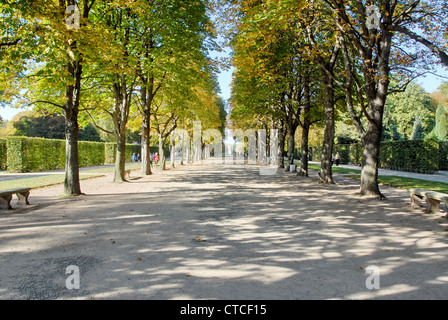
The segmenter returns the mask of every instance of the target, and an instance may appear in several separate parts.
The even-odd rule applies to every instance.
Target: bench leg
[[[424,198],[415,194],[413,194],[409,197],[411,197],[411,206],[414,207],[418,207],[416,206],[421,207],[422,205],[422,199]]]
[[[28,198],[30,193],[28,190],[27,192],[19,193],[17,193],[18,200],[18,204],[21,206],[29,205],[30,204],[28,200]]]
[[[5,195],[0,197],[0,208],[3,209],[12,209],[12,207],[10,203],[12,198],[12,195]]]
[[[447,211],[447,213],[444,217],[448,219],[448,201],[445,201],[444,204],[445,204],[445,208]]]
[[[427,212],[428,213],[432,214],[435,213],[440,213],[440,211],[439,207],[440,201],[438,200],[426,198],[426,202],[428,203]]]

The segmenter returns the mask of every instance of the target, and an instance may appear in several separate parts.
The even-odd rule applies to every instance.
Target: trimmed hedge
[[[79,153],[78,157],[79,161],[79,167],[92,166],[101,165],[105,164],[105,154],[104,143],[99,142],[95,142],[79,141],[78,143],[79,149]]]
[[[438,141],[431,139],[426,139],[422,140],[394,141],[383,142],[381,143],[380,156],[380,168],[404,171],[424,173],[433,173],[439,170],[439,145]]]
[[[6,161],[8,172],[33,172],[65,169],[65,140],[22,137],[8,137],[5,144],[6,154]],[[98,142],[78,141],[79,163],[79,167],[92,166],[99,166],[105,164],[114,164],[115,158],[116,145],[112,143],[102,143]],[[126,160],[131,161],[132,152],[140,153],[140,146],[132,145],[127,145],[126,152]],[[2,145],[0,139],[0,161],[3,161]]]
[[[380,151],[380,161],[379,168],[424,173],[433,173],[439,170],[447,170],[448,164],[448,142],[439,142],[433,139],[425,139],[421,140],[391,141],[381,142]],[[334,153],[339,152],[341,159],[341,164],[350,164],[361,166],[363,149],[361,143],[346,145],[334,145]],[[322,147],[313,147],[313,160],[320,161],[321,151]]]
[[[439,143],[439,170],[448,170],[448,141],[442,141],[440,142]]]
[[[7,164],[7,152],[6,139],[2,138],[0,138],[0,169],[2,170],[6,170]]]

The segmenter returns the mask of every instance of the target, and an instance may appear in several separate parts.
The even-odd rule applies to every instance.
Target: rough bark
[[[159,134],[159,157],[160,165],[162,170],[166,170],[166,159],[164,146],[166,138],[161,134]]]
[[[285,131],[283,120],[278,128],[279,143],[279,147],[278,158],[279,158],[278,165],[279,168],[285,168],[284,161],[285,139],[286,141],[286,129]]]
[[[145,110],[144,115],[142,118],[142,141],[141,146],[142,144],[141,153],[142,151],[141,158],[141,164],[142,174],[145,175],[151,175],[152,173],[150,165],[150,109],[146,109],[148,110]]]
[[[68,85],[66,89],[66,96],[67,100],[64,107],[65,113],[66,152],[65,172],[64,191],[66,195],[78,195],[82,194],[80,186],[79,175],[78,141],[79,126],[78,122],[79,104],[81,83],[82,67],[82,59],[67,64],[67,70],[74,80],[74,85]]]
[[[325,92],[324,101],[324,118],[325,124],[321,158],[321,169],[319,173],[319,182],[326,184],[335,184],[332,176],[332,157],[334,141],[335,130],[334,117],[334,92],[333,79],[331,75],[328,75],[326,71],[324,71],[323,74]]]
[[[299,175],[306,176],[308,177],[308,163],[309,147],[308,142],[309,138],[309,134],[311,123],[309,119],[305,118],[302,128],[302,132],[301,159],[301,166],[299,170]]]
[[[308,151],[309,153],[308,141],[310,128],[312,123],[310,119],[311,103],[310,78],[309,74],[304,75],[304,97],[305,101],[304,102],[303,115],[303,120],[300,124],[302,128],[302,133],[301,156],[301,166],[299,170],[299,175],[308,176]]]
[[[126,151],[126,137],[125,130],[121,129],[120,130],[119,134],[116,135],[117,146],[116,151],[116,159],[114,177],[114,182],[122,182],[126,181],[125,176]]]
[[[294,158],[295,138],[295,134],[297,127],[297,125],[293,123],[289,123],[287,126],[288,142],[288,150],[287,154],[288,162],[287,161],[288,165],[286,168],[286,172],[290,170],[289,165],[293,165],[294,163]]]
[[[150,163],[150,136],[151,114],[151,105],[154,97],[153,92],[153,79],[142,81],[147,85],[140,88],[140,98],[143,106],[142,115],[142,135],[141,146],[142,144],[141,153],[141,158],[142,160],[141,165],[142,175],[151,175],[152,173]]]
[[[372,124],[370,128],[367,131],[363,139],[363,145],[364,149],[363,151],[362,168],[361,177],[360,194],[365,196],[369,196],[378,197],[379,199],[383,199],[386,197],[379,191],[378,181],[378,177],[379,155],[380,148],[381,134],[378,134],[378,131],[381,132],[381,127],[376,127],[378,126]]]
[[[365,46],[361,41],[353,32],[350,35],[354,45],[352,49],[356,50],[362,62],[362,74],[364,78],[364,84],[361,84],[355,75],[355,68],[350,58],[347,39],[341,38],[342,48],[346,78],[345,94],[349,113],[354,124],[357,129],[363,144],[363,154],[361,180],[359,193],[362,195],[375,197],[379,199],[385,199],[385,196],[380,192],[378,184],[378,169],[380,144],[382,133],[382,122],[384,111],[384,107],[388,92],[390,73],[389,61],[390,57],[392,40],[392,32],[386,29],[378,31],[381,33],[376,37],[371,37],[369,46]],[[359,114],[354,109],[353,93],[357,93],[361,110]],[[386,26],[391,24],[391,16],[385,16],[383,23]],[[360,118],[364,116],[367,120],[368,124],[366,130]]]

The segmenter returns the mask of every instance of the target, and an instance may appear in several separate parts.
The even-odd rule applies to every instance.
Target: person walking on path
[[[340,157],[339,152],[337,152],[335,158],[336,166],[339,166],[340,161]]]

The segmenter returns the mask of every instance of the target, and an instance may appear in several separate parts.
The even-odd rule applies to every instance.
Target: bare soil
[[[82,197],[61,197],[64,188],[60,185],[31,190],[30,207],[0,212],[0,299],[299,299],[446,299],[448,279],[448,220],[442,217],[446,212],[427,216],[422,208],[411,208],[406,190],[382,187],[387,200],[381,201],[357,197],[358,182],[341,176],[335,176],[337,184],[333,186],[318,185],[315,171],[307,178],[283,170],[272,176],[260,176],[257,166],[239,165],[188,165],[162,172],[157,170],[150,176],[142,176],[135,170],[127,183],[112,184],[112,175],[81,181]],[[66,289],[67,266],[77,266],[80,271],[80,289]],[[367,288],[369,266],[378,266],[380,288],[372,290]]]

